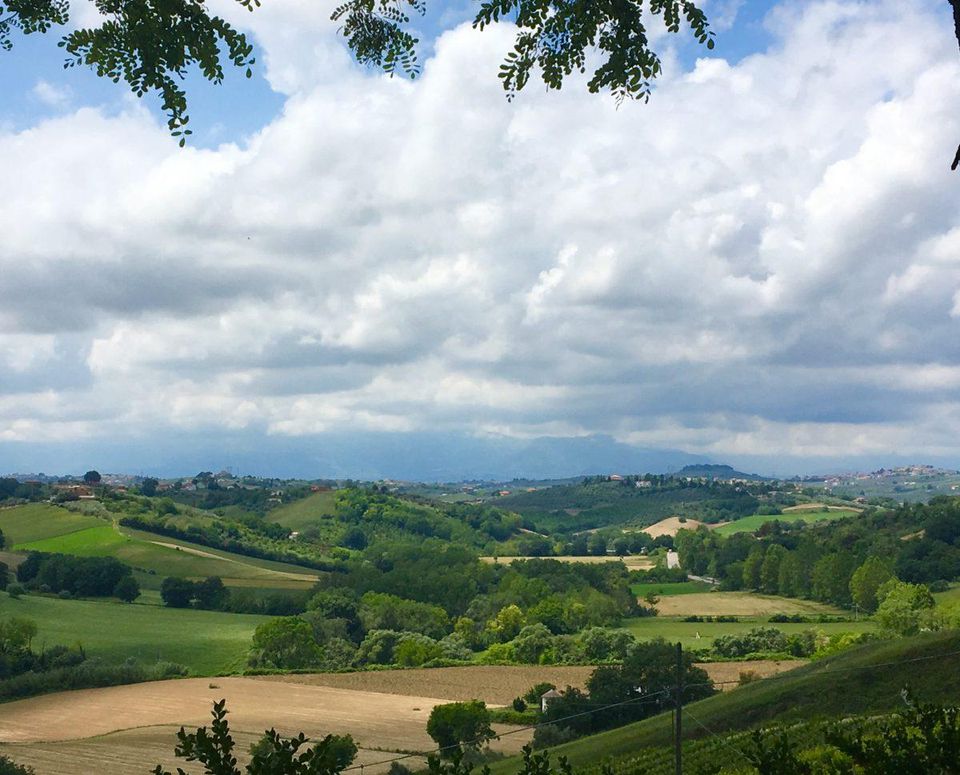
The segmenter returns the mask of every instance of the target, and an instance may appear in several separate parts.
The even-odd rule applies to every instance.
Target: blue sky
[[[66,110],[84,106],[97,107],[109,112],[122,111],[127,93],[125,86],[99,77],[89,68],[64,69],[65,53],[55,45],[62,35],[54,28],[47,35],[15,36],[15,50],[3,56],[0,72],[0,88],[5,98],[0,120],[9,128],[23,129]],[[248,80],[239,69],[227,69],[224,83],[213,87],[194,70],[186,80],[191,107],[191,125],[196,135],[193,144],[202,147],[213,147],[223,142],[241,142],[250,134],[268,124],[282,109],[285,97],[271,89],[262,61]],[[763,25],[764,18],[774,4],[763,0],[729,0],[718,8],[720,27],[714,54],[735,62],[766,47],[771,39]],[[420,57],[424,61],[432,55],[435,39],[445,30],[472,19],[472,5],[468,2],[451,3],[434,1],[427,5],[427,15],[413,19],[421,38]],[[695,58],[708,53],[687,37],[676,48],[684,66],[690,66]],[[156,95],[148,95],[143,100],[161,121],[163,115]],[[262,57],[263,51],[254,37],[255,55]],[[52,87],[48,93],[37,85],[42,82]]]
[[[650,103],[617,105],[574,78],[557,94],[535,83],[508,104],[495,76],[513,35],[504,25],[479,33],[463,22],[470,5],[435,5],[424,22],[423,77],[412,83],[358,68],[315,0],[268,2],[252,15],[220,0],[216,7],[250,32],[259,49],[254,79],[230,72],[223,87],[189,82],[195,142],[180,151],[155,104],[82,70],[65,71],[54,38],[23,40],[1,58],[0,148],[6,167],[0,186],[0,471],[118,470],[184,474],[228,465],[261,473],[449,477],[508,473],[562,476],[612,468],[675,468],[685,460],[708,460],[781,475],[917,461],[960,467],[960,180],[947,169],[960,136],[960,57],[945,3],[934,0],[787,0],[777,3],[710,0],[719,43],[709,56],[686,38],[656,37],[666,68]]]

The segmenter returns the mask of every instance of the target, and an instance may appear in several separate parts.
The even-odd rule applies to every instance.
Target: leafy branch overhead
[[[661,61],[649,45],[646,21],[655,16],[673,33],[688,25],[697,40],[712,49],[713,36],[704,13],[690,0],[602,0],[591,2],[560,0],[495,0],[481,2],[473,24],[478,30],[503,20],[517,25],[517,39],[499,72],[507,96],[512,98],[538,69],[549,88],[560,88],[565,77],[576,71],[586,72],[591,51],[600,54],[588,86],[593,93],[608,89],[617,99],[650,97],[651,81],[661,73]],[[205,0],[94,0],[103,24],[70,32],[58,42],[68,55],[64,67],[86,65],[117,83],[122,79],[138,97],[153,91],[161,96],[171,132],[183,145],[188,134],[187,94],[181,82],[194,65],[209,82],[220,83],[224,77],[223,58],[251,75],[253,48],[245,36],[223,19],[210,14]],[[412,17],[426,14],[426,0],[349,0],[333,8],[332,17],[358,61],[392,74],[399,72],[413,78],[419,76],[418,39],[411,31]],[[11,49],[15,32],[25,34],[44,33],[69,22],[70,0],[0,0],[0,48]],[[251,12],[261,0],[236,0]]]
[[[472,25],[479,30],[504,20],[516,25],[515,43],[500,68],[499,77],[509,99],[528,84],[532,74],[539,72],[547,88],[560,89],[566,76],[593,70],[586,84],[591,92],[609,91],[617,99],[650,99],[652,81],[662,73],[661,57],[651,48],[647,25],[654,20],[674,34],[687,27],[699,43],[712,50],[715,41],[706,16],[693,0],[481,0]],[[76,30],[64,36],[59,43],[67,55],[65,67],[85,65],[116,82],[124,80],[135,94],[158,93],[172,134],[184,144],[188,134],[187,94],[181,82],[195,65],[206,79],[217,84],[224,78],[223,58],[251,76],[253,46],[223,18],[210,14],[205,0],[91,0],[104,20],[99,26]],[[334,7],[331,16],[358,61],[392,75],[399,72],[413,79],[419,75],[418,39],[411,30],[412,18],[426,14],[426,0],[347,0]],[[0,49],[10,50],[14,34],[46,33],[69,22],[70,0],[0,0]],[[950,0],[956,36],[960,43],[960,0]],[[235,0],[251,12],[262,0]],[[959,147],[952,168],[960,166]]]

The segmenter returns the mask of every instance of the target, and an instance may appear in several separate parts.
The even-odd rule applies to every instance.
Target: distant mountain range
[[[120,440],[99,444],[94,439],[75,442],[0,445],[0,470],[78,473],[91,469],[166,477],[192,475],[199,471],[226,468],[238,473],[289,478],[320,478],[369,480],[388,479],[430,482],[453,482],[467,480],[505,481],[516,478],[553,479],[612,473],[673,473],[684,466],[710,463],[709,458],[669,449],[637,448],[603,435],[567,438],[546,437],[523,439],[501,436],[475,436],[435,432],[385,433],[359,432],[292,437],[242,434],[207,437],[189,433],[139,440]]]

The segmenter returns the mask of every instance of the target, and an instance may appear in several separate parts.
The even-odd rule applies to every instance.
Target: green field
[[[269,512],[269,520],[280,524],[293,530],[300,530],[307,526],[321,522],[323,518],[333,516],[336,496],[336,492],[331,491],[315,493],[304,498],[282,506]]]
[[[167,660],[186,665],[193,674],[216,674],[238,669],[242,666],[254,629],[270,617],[109,602],[69,600],[27,594],[17,600],[0,594],[0,617],[15,615],[33,619],[40,630],[34,644],[41,646],[82,644],[89,656],[116,662],[132,657],[144,661]]]
[[[756,532],[763,524],[776,520],[782,522],[796,523],[797,522],[810,523],[829,520],[835,520],[855,515],[859,512],[852,510],[823,510],[821,511],[800,511],[788,512],[777,515],[754,515],[742,518],[717,527],[715,530],[718,534],[726,536],[741,532]]]
[[[689,649],[706,649],[710,647],[714,639],[720,636],[742,634],[756,627],[771,627],[779,629],[789,635],[811,629],[818,630],[830,635],[849,632],[856,633],[875,630],[876,626],[872,621],[866,620],[852,622],[769,623],[767,618],[742,618],[736,622],[723,623],[709,622],[686,622],[679,619],[658,616],[624,620],[623,628],[632,633],[638,640],[645,641],[660,638],[673,642],[679,642]]]
[[[19,545],[105,525],[104,520],[91,516],[76,513],[60,507],[43,503],[35,503],[10,508],[0,509],[0,529],[4,534],[8,547],[15,547]]]
[[[687,581],[688,582],[666,583],[657,583],[653,582],[637,583],[631,585],[631,590],[634,595],[641,597],[653,592],[662,597],[669,596],[690,594],[710,592],[713,587],[709,584],[701,582]]]
[[[710,734],[751,728],[764,723],[780,723],[853,714],[879,713],[902,707],[901,690],[907,684],[919,700],[955,703],[960,689],[960,631],[956,630],[867,644],[810,664],[689,705],[685,707],[684,739],[700,739]],[[670,712],[643,721],[552,748],[550,757],[566,756],[576,769],[598,764],[610,758],[626,757],[653,747],[664,747],[664,756],[669,758],[672,729]],[[518,770],[518,759],[512,758],[492,763],[493,775],[511,775]],[[622,769],[615,766],[615,772],[630,772],[629,767]]]
[[[307,589],[315,582],[317,572],[299,566],[239,555],[141,531],[118,527],[99,518],[74,513],[65,509],[44,504],[33,504],[0,511],[0,525],[17,551],[36,551],[62,553],[80,556],[113,556],[138,570],[137,577],[143,587],[157,589],[165,575],[193,578],[220,576],[228,586],[252,586],[277,589]]]
[[[259,586],[277,588],[307,588],[315,582],[316,574],[309,569],[226,553],[178,540],[124,528],[120,530],[100,524],[101,526],[18,546],[19,549],[73,554],[79,556],[112,556],[146,573],[148,577],[137,577],[146,587],[158,587],[162,577],[170,575],[194,578],[220,576],[228,586]]]

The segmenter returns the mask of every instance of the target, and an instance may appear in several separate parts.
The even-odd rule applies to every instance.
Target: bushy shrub
[[[405,633],[400,638],[394,650],[393,663],[407,667],[419,667],[432,660],[439,658],[443,655],[443,650],[437,641],[425,635],[418,633]]]
[[[533,747],[538,749],[554,747],[570,741],[576,738],[576,733],[568,727],[563,727],[556,724],[548,724],[539,726],[534,730],[533,743]]]

